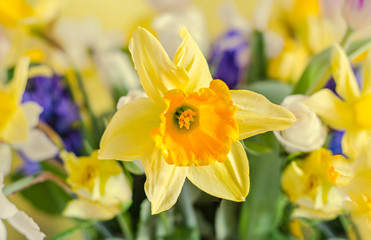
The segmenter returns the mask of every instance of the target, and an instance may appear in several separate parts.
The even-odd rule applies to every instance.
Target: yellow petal
[[[10,119],[9,122],[2,132],[2,137],[4,141],[10,143],[14,142],[18,142],[27,140],[29,131],[29,125],[25,114],[22,108],[18,107],[17,109]]]
[[[150,133],[152,130],[160,125],[160,117],[159,117],[161,110],[158,109],[149,98],[139,98],[125,105],[116,112],[107,127],[102,137],[100,144],[100,151],[98,157],[100,159],[134,160],[140,158],[143,153],[150,149],[153,145],[153,141],[151,140]]]
[[[15,27],[20,20],[30,16],[33,14],[33,10],[25,0],[14,0],[10,1],[2,1],[0,5],[0,24],[5,26],[8,27]]]
[[[347,56],[341,47],[337,44],[335,44],[332,51],[331,62],[331,71],[333,75],[335,81],[337,85],[336,90],[339,95],[347,101],[351,102],[357,99],[360,95],[360,93],[358,85],[352,69],[349,62]]]
[[[346,131],[343,137],[342,142],[342,147],[344,154],[351,158],[354,158],[358,156],[360,152],[370,141],[371,140],[366,131]]]
[[[29,63],[30,61],[28,57],[22,57],[17,64],[15,69],[14,76],[10,84],[6,86],[6,91],[12,94],[16,100],[16,102],[20,102],[22,98],[26,85],[28,78],[28,69]]]
[[[331,127],[335,129],[339,129],[340,130],[352,128],[354,125],[353,117],[353,113],[351,107],[347,104],[339,99],[331,90],[327,89],[323,89],[318,92],[312,95],[309,99],[304,102]]]
[[[247,138],[257,134],[263,133],[269,131],[278,131],[286,129],[290,127],[296,120],[294,115],[290,111],[283,107],[272,103],[263,96],[259,94],[250,91],[244,90],[231,90],[231,97],[233,102],[238,108],[235,116],[239,126],[239,132],[240,134],[239,139]]]
[[[221,198],[234,201],[244,201],[249,191],[249,163],[244,148],[240,142],[234,142],[231,147],[231,151],[228,155],[228,159],[222,163],[217,162],[211,165],[194,167],[196,166],[189,167],[187,176],[190,181],[199,188],[211,195]]]
[[[147,197],[151,203],[151,210],[152,214],[156,214],[169,209],[175,204],[181,191],[183,185],[187,174],[188,167],[178,167],[173,165],[169,165],[162,156],[161,151],[154,148],[151,154],[147,155],[146,157],[142,158],[142,162],[144,167],[147,179],[144,187]]]
[[[362,65],[361,78],[363,80],[362,85],[362,95],[367,95],[365,94],[371,93],[371,54],[368,54],[367,58],[365,60]]]
[[[190,81],[185,91],[192,92],[198,91],[200,88],[204,88],[208,87],[210,82],[212,79],[207,61],[203,55],[197,44],[189,33],[185,26],[180,30],[180,34],[183,40],[176,53],[173,60],[174,60],[175,65],[181,67],[185,69],[189,77]]]
[[[149,32],[143,28],[139,27],[133,34],[133,36],[129,44],[130,51],[143,88],[149,97],[157,104],[162,104],[162,99],[164,95],[168,90],[177,88],[178,89],[184,89],[188,83],[189,79],[184,69],[175,66],[168,56],[158,40]]]
[[[120,213],[121,208],[120,204],[112,205],[104,205],[98,202],[84,199],[77,199],[69,202],[66,207],[63,213],[63,216],[78,218],[83,219],[90,219],[107,220],[112,219],[116,215]]]

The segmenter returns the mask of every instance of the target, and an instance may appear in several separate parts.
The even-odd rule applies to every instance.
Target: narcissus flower
[[[63,152],[61,155],[65,163],[67,171],[69,175],[67,179],[68,182],[71,186],[73,191],[77,194],[78,198],[69,202],[63,213],[64,216],[74,217],[84,219],[98,219],[105,220],[113,218],[116,215],[120,213],[122,204],[131,202],[132,193],[130,185],[120,165],[115,160],[100,161],[96,158],[98,154],[95,150],[90,156],[77,157],[72,153]]]
[[[12,159],[11,148],[15,149],[27,156],[32,162],[38,162],[53,157],[57,154],[58,149],[41,130],[36,129],[36,126],[39,121],[39,116],[43,109],[35,102],[30,101],[25,103],[21,103],[22,97],[27,83],[29,60],[27,57],[23,57],[16,66],[13,79],[11,80],[9,84],[0,85],[0,153],[1,157],[0,164],[0,172],[6,175],[10,172]]]
[[[293,214],[298,217],[303,217],[323,219],[329,219],[334,218],[341,212],[343,200],[339,190],[335,185],[340,173],[335,170],[334,162],[343,160],[341,155],[332,156],[331,151],[321,148],[312,152],[304,159],[297,160],[290,163],[290,165],[286,167],[282,175],[282,188],[286,193],[290,201],[298,205],[298,207]]]
[[[329,89],[323,89],[313,95],[305,102],[332,128],[338,130],[346,130],[342,140],[343,153],[350,157],[355,157],[357,154],[357,150],[367,143],[371,132],[371,116],[370,112],[371,102],[371,74],[370,76],[371,67],[369,59],[363,67],[362,78],[362,89],[360,89],[355,76],[344,51],[336,44],[333,49],[331,60],[331,70],[336,83],[336,91],[341,98],[336,95]]]
[[[183,41],[171,61],[159,42],[153,35],[143,28],[138,28],[134,33],[129,45],[138,74],[148,98],[139,98],[121,107],[111,120],[101,140],[99,159],[117,159],[127,161],[141,158],[147,178],[145,189],[148,198],[152,204],[152,213],[158,213],[168,209],[175,204],[186,178],[204,191],[217,197],[235,201],[243,201],[249,190],[249,167],[245,151],[239,140],[268,131],[286,129],[294,123],[295,117],[291,112],[280,106],[270,103],[264,96],[248,91],[240,90],[230,91],[225,83],[220,80],[212,80],[207,63],[199,48],[185,28],[180,31]]]

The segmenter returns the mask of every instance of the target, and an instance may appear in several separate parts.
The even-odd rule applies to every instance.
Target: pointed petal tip
[[[186,26],[184,25],[180,28],[179,33],[183,40],[185,38],[189,35],[189,32]]]

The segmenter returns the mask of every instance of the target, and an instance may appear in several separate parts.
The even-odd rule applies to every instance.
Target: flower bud
[[[353,29],[358,30],[362,28],[368,27],[371,20],[371,1],[357,0],[345,0],[343,6],[343,15],[349,27]]]
[[[304,102],[307,97],[302,95],[291,95],[286,97],[281,105],[293,112],[297,120],[292,127],[288,129],[283,131],[275,132],[277,138],[287,151],[291,153],[296,151],[309,152],[320,148],[324,144],[326,137],[327,132],[325,126],[321,122],[317,115]]]

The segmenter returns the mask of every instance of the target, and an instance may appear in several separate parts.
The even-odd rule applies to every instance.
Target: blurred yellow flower
[[[130,185],[119,164],[115,160],[99,161],[97,157],[99,152],[95,151],[88,157],[77,157],[72,153],[62,153],[61,155],[65,163],[66,169],[69,175],[67,181],[71,186],[73,191],[78,195],[78,199],[69,202],[63,214],[66,216],[75,217],[85,219],[110,219],[121,212],[121,204],[131,202],[132,193]]]
[[[371,77],[370,72],[371,70],[370,59],[364,63],[361,79],[362,79],[362,90],[358,85],[357,81],[347,57],[344,51],[337,43],[333,48],[331,60],[331,70],[336,83],[336,91],[340,97],[336,96],[330,89],[323,89],[312,95],[306,102],[331,128],[342,130],[347,130],[342,140],[342,144],[343,152],[351,158],[356,157],[358,150],[370,140],[371,126],[371,115],[369,110],[371,106]]]
[[[311,218],[328,219],[334,218],[342,211],[342,198],[339,191],[335,186],[336,181],[339,174],[335,169],[333,163],[335,160],[343,158],[339,155],[333,156],[329,150],[321,148],[312,152],[304,159],[293,161],[285,169],[282,175],[281,183],[283,189],[286,193],[290,201],[298,205],[298,206],[293,215],[298,216]]]
[[[61,9],[65,3],[65,1],[57,0],[40,0],[32,1],[32,5],[29,4],[29,1],[23,0],[13,0],[11,1],[3,1],[0,5],[0,25],[11,28],[16,27],[19,23],[26,24],[41,24],[51,20],[56,16]]]
[[[0,24],[7,27],[15,27],[21,19],[32,16],[34,12],[30,5],[28,4],[26,0],[14,0],[10,1],[3,1],[0,5]]]
[[[21,58],[15,70],[13,79],[9,84],[5,85],[0,83],[0,116],[1,114],[0,123],[0,140],[4,141],[8,143],[22,141],[26,140],[28,135],[29,129],[29,124],[27,120],[26,112],[25,108],[27,104],[21,104],[23,93],[25,89],[28,75],[28,71],[29,59],[25,57]]]
[[[149,98],[139,98],[121,107],[111,120],[101,140],[99,159],[116,159],[128,161],[141,158],[147,177],[145,189],[148,198],[151,202],[153,214],[169,209],[177,200],[186,177],[198,187],[211,195],[235,201],[243,201],[249,190],[249,171],[247,158],[242,144],[237,141],[266,131],[286,129],[294,123],[295,119],[294,115],[283,107],[271,103],[261,95],[248,91],[241,90],[231,91],[221,80],[212,80],[206,60],[195,42],[186,29],[182,28],[180,34],[183,40],[174,57],[172,62],[160,43],[153,35],[143,28],[138,28],[131,39],[129,46],[143,88]]]

